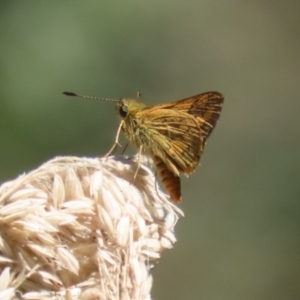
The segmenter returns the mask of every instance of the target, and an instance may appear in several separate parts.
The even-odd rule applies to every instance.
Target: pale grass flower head
[[[0,228],[1,232],[0,243],[0,299],[80,299],[84,300],[99,299],[126,299],[149,300],[152,284],[150,269],[155,261],[160,258],[160,253],[167,248],[172,248],[175,241],[174,228],[181,211],[169,201],[167,196],[159,190],[155,176],[149,168],[142,164],[134,182],[133,177],[137,167],[136,158],[118,157],[96,158],[60,157],[53,159],[30,173],[21,176],[14,180],[4,183],[0,188]]]

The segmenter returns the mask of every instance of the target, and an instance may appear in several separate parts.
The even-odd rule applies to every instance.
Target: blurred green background
[[[214,89],[224,94],[225,103],[221,118],[207,145],[200,169],[182,183],[184,200],[180,206],[185,214],[176,227],[178,241],[173,250],[165,251],[159,264],[154,267],[154,285],[152,293],[154,299],[203,299],[207,300],[300,299],[300,239],[299,235],[300,219],[300,117],[300,1],[229,1],[57,1],[0,1],[0,158],[0,181],[4,182],[32,169],[57,155],[102,156],[112,145],[118,124],[114,104],[103,102],[65,97],[61,93],[68,90],[83,94],[111,98],[134,97],[137,91],[142,91],[142,101],[153,104],[176,100]]]

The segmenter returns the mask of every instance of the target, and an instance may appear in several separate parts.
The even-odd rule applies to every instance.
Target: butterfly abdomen
[[[181,193],[181,186],[180,177],[176,175],[169,170],[166,165],[159,157],[153,155],[153,159],[156,166],[158,176],[161,180],[166,190],[169,194],[171,199],[174,201],[179,202],[182,200]]]

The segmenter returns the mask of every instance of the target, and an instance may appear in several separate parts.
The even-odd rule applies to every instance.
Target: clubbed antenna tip
[[[68,91],[62,93],[65,95],[70,96],[78,96],[78,95],[72,92],[66,92]]]

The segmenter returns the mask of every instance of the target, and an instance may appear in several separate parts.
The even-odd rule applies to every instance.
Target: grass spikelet
[[[0,283],[0,294],[3,299],[80,299],[126,299],[149,300],[152,284],[152,278],[149,270],[164,249],[172,247],[175,241],[174,228],[181,211],[169,201],[167,196],[157,189],[155,177],[149,168],[142,165],[134,182],[132,180],[137,164],[136,158],[122,157],[95,158],[57,157],[34,170],[0,186]]]

